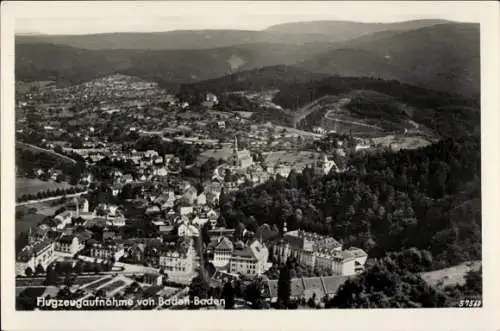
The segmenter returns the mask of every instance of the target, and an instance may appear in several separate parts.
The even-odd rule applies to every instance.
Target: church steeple
[[[238,152],[238,143],[237,138],[235,135],[234,140],[233,149],[235,153]]]

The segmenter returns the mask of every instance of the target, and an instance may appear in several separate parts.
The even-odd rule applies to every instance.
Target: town
[[[129,300],[135,304],[98,309],[168,309],[193,308],[193,298],[205,298],[209,304],[197,308],[212,309],[234,308],[281,307],[279,279],[284,265],[291,271],[289,305],[321,308],[347,279],[363,273],[368,256],[362,248],[344,245],[335,238],[307,231],[283,221],[279,227],[255,220],[244,226],[228,227],[221,212],[221,205],[227,197],[274,180],[307,170],[318,176],[348,171],[346,159],[351,155],[388,147],[377,145],[371,140],[317,128],[312,132],[252,119],[252,113],[222,111],[217,108],[220,96],[207,92],[200,105],[194,106],[159,87],[157,83],[142,81],[133,77],[117,74],[63,89],[47,82],[17,89],[16,116],[17,235],[16,282],[18,309],[59,309],[49,305],[40,305],[36,299],[92,300],[103,299]],[[265,98],[257,99],[265,107],[276,107]],[[150,298],[156,303],[146,306],[138,303]],[[334,148],[327,151],[320,147],[326,143]],[[167,305],[173,300],[182,304]]]

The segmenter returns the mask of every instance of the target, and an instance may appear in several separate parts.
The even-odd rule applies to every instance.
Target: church
[[[242,169],[247,168],[253,164],[253,160],[251,156],[249,151],[245,149],[243,150],[238,150],[238,146],[237,137],[235,137],[234,140],[233,151],[231,161],[231,166],[235,168],[239,168]]]

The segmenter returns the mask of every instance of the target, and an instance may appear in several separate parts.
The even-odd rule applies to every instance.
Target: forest
[[[291,172],[288,178],[278,178],[257,187],[222,196],[220,204],[222,217],[228,226],[234,228],[243,226],[252,231],[263,222],[281,229],[285,220],[290,231],[298,228],[331,236],[343,242],[345,247],[354,246],[364,248],[372,258],[383,257],[389,253],[414,248],[430,255],[431,262],[426,269],[444,268],[465,261],[481,258],[480,142],[478,137],[463,137],[454,139],[447,139],[421,149],[396,152],[385,151],[369,155],[361,155],[350,160],[350,170],[345,173],[333,173],[325,177],[315,177],[313,169],[307,168],[301,173]]]
[[[478,134],[480,126],[480,97],[469,98],[454,94],[435,91],[394,81],[388,81],[380,79],[367,77],[345,77],[334,76],[302,84],[294,84],[281,89],[272,101],[287,109],[296,109],[326,95],[339,95],[358,90],[373,91],[392,97],[395,101],[403,103],[416,108],[412,119],[418,123],[423,124],[443,137],[450,137],[460,135]],[[376,104],[365,100],[364,104],[358,102],[350,106],[351,111],[372,118],[382,117],[385,112],[374,115],[373,110]]]

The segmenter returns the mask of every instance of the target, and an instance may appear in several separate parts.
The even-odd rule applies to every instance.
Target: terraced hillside
[[[350,133],[363,136],[382,136],[387,134],[404,132],[410,134],[419,134],[432,136],[433,132],[420,122],[417,115],[419,110],[388,95],[368,90],[353,90],[353,91],[337,95],[328,95],[315,100],[297,111],[295,117],[295,127],[311,130],[314,126],[318,126],[328,131],[334,131],[340,133]]]

